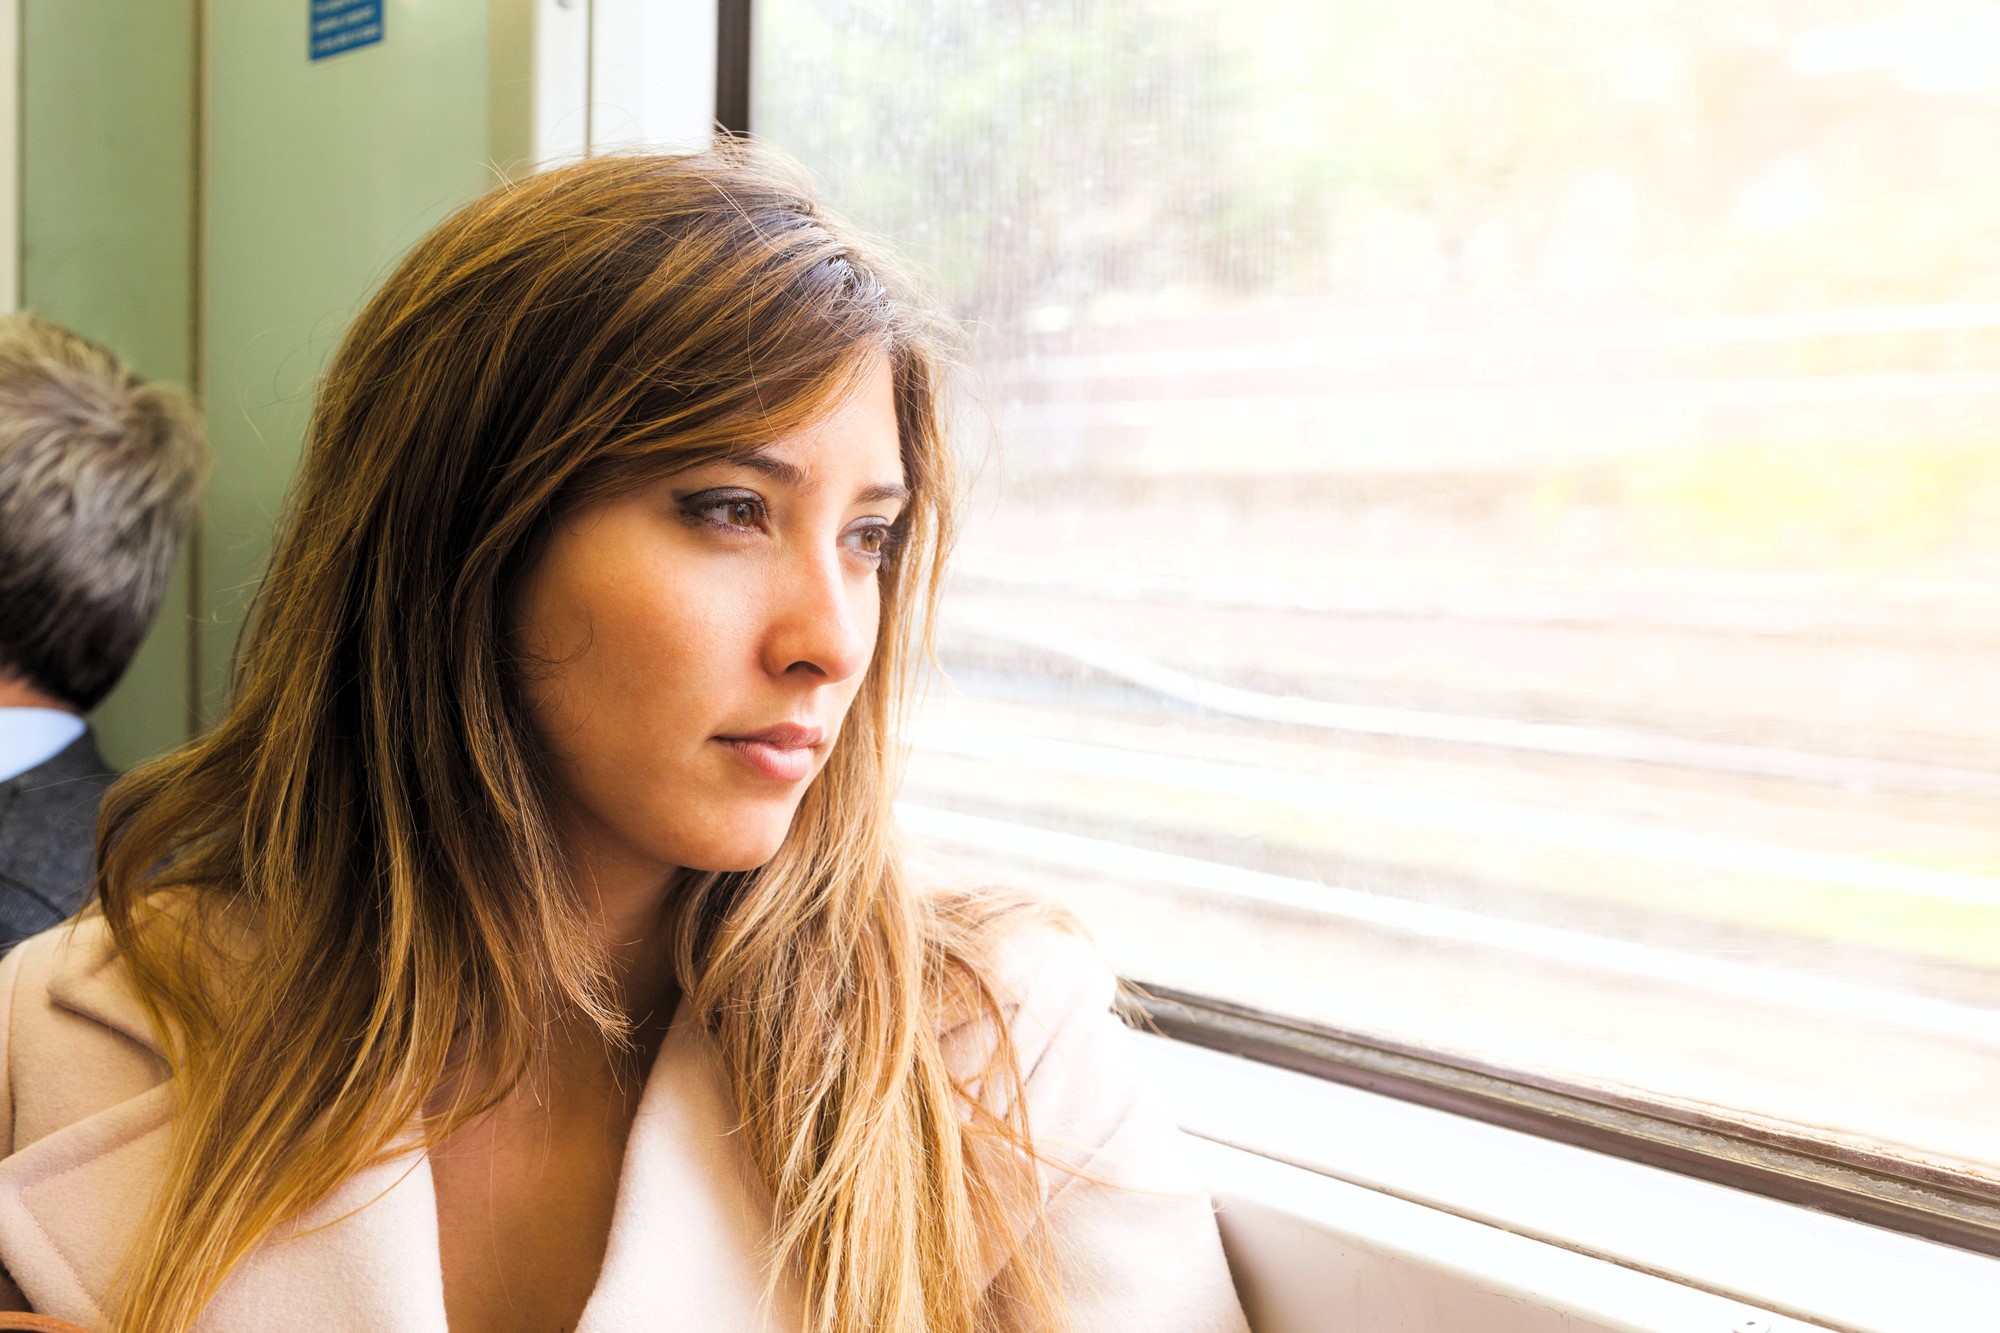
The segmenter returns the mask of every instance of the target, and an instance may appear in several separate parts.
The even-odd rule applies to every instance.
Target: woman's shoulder
[[[1075,1327],[1108,1331],[1166,1328],[1243,1333],[1245,1326],[1220,1246],[1207,1184],[1168,1112],[1147,1086],[1137,1041],[1114,1011],[1118,980],[1092,942],[1077,929],[1031,921],[997,941],[988,975],[1019,1064],[1024,1117],[1042,1173],[1047,1225],[1058,1250],[1059,1274]]]
[[[1024,921],[991,937],[983,956],[982,974],[990,1004],[984,1013],[949,1027],[943,1041],[948,1063],[966,1086],[1009,1101],[1008,1087],[1019,1087],[1038,1137],[1052,1133],[1060,1139],[1097,1139],[1130,1109],[1138,1076],[1128,1033],[1114,1009],[1119,984],[1114,973],[1082,929],[1059,919],[1040,918]],[[992,1080],[998,1062],[1011,1063],[1017,1077]]]
[[[996,941],[989,956],[988,980],[999,1003],[1018,1051],[1048,1046],[1063,1031],[1080,1021],[1112,1020],[1118,980],[1093,943],[1079,928],[1066,923],[1037,921],[1009,931]]]
[[[0,1002],[10,1006],[8,1033],[18,1035],[22,1024],[83,1020],[158,1054],[163,1048],[137,979],[104,912],[93,906],[71,919],[19,942],[0,963]],[[191,891],[161,891],[140,902],[129,927],[149,949],[170,952],[179,943],[214,943],[228,916]],[[212,947],[203,956],[218,956]]]
[[[114,1029],[130,1027],[129,1019],[144,1012],[129,970],[123,966],[112,930],[100,912],[90,911],[20,941],[0,963],[0,1001],[8,1005],[10,1033],[24,1021],[33,1023],[52,1010],[74,1012]]]
[[[0,1068],[5,1115],[0,1117],[0,1154],[20,1149],[57,1130],[149,1090],[169,1076],[163,1049],[135,984],[101,915],[89,914],[23,940],[0,963],[0,1043],[5,1043]]]

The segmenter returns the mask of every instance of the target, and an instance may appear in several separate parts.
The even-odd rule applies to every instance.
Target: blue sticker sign
[[[380,42],[383,37],[383,0],[310,0],[310,59],[315,61]]]

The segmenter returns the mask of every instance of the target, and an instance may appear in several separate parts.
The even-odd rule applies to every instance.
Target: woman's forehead
[[[806,492],[827,485],[865,490],[871,498],[907,498],[899,424],[896,410],[892,369],[885,357],[878,357],[858,374],[847,391],[829,400],[824,409],[799,426],[725,456],[728,462],[760,473],[783,485]]]

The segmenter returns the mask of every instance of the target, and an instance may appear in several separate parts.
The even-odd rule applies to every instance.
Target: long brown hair
[[[1057,1323],[1017,1072],[985,960],[1007,913],[999,906],[914,893],[893,849],[894,726],[922,652],[952,526],[953,468],[940,407],[952,329],[890,263],[825,214],[789,168],[740,144],[692,157],[602,157],[500,187],[454,215],[418,245],[358,317],[325,376],[296,487],[246,632],[227,715],[199,740],[134,772],[107,797],[100,848],[101,909],[166,1040],[182,1095],[169,1168],[121,1296],[120,1329],[183,1330],[249,1249],[359,1169],[405,1147],[413,1124],[433,1146],[503,1096],[528,1069],[549,1016],[581,1012],[617,1041],[629,1030],[551,828],[551,794],[508,653],[508,597],[565,507],[776,438],[822,413],[868,354],[889,355],[909,500],[898,556],[884,571],[876,656],[838,741],[775,859],[755,872],[683,874],[671,893],[677,981],[718,1046],[742,1116],[742,1140],[771,1187],[779,1218],[771,1265],[802,1277],[813,1333],[924,1329],[960,1333],[1029,1316]],[[986,1069],[949,1069],[939,1031],[955,1018],[988,1024]],[[1005,1264],[1008,1312],[982,1289]],[[431,1103],[446,1085],[472,1090],[441,1112]]]

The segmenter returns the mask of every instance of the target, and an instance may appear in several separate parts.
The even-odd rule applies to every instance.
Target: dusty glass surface
[[[947,610],[946,667],[918,734],[904,821],[951,873],[1039,884],[1071,903],[1127,973],[1511,1066],[1787,1126],[2000,1180],[2000,689],[2000,5],[1944,0],[1410,0],[1395,5],[1294,0],[759,1],[754,114],[757,131],[812,165],[839,208],[901,244],[972,320],[992,439]]]

